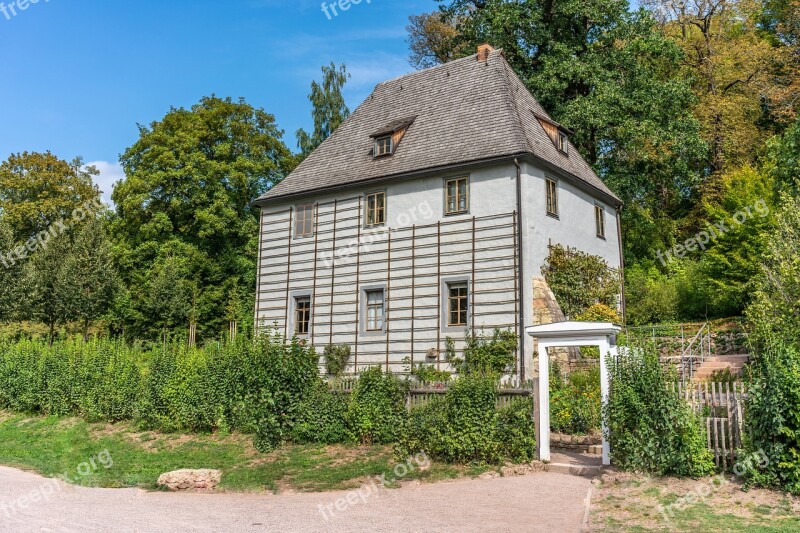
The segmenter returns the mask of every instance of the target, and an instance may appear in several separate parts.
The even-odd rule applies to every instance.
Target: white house
[[[500,51],[484,45],[472,56],[381,83],[344,124],[285,179],[255,202],[262,208],[256,312],[256,323],[307,339],[321,351],[326,345],[350,345],[352,353],[349,371],[380,363],[393,371],[404,371],[410,362],[446,367],[445,348],[448,337],[461,344],[467,331],[511,329],[523,342],[515,370],[523,377],[532,375],[533,345],[524,327],[533,323],[533,277],[540,275],[551,241],[603,257],[613,268],[621,265],[618,212],[622,204],[571,145],[570,131],[552,120],[511,69]]]

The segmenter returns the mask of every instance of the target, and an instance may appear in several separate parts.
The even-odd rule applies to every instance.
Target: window
[[[598,205],[595,205],[595,213],[596,229],[596,233],[598,238],[605,239],[605,212],[602,206]]]
[[[297,206],[297,210],[295,222],[295,238],[300,238],[313,236],[314,232],[314,216],[315,206],[311,204]]]
[[[377,290],[366,290],[366,331],[382,331],[384,328],[384,315],[385,311],[384,300],[384,292],[381,288]]]
[[[378,137],[380,138],[375,139],[374,152],[374,157],[378,157],[386,155],[391,155],[393,151],[393,144],[391,136]]]
[[[547,211],[547,215],[558,218],[558,185],[556,181],[548,178],[546,181],[546,191]]]
[[[465,176],[460,178],[450,179],[445,182],[445,215],[464,213],[468,212],[469,208],[469,181]]]
[[[311,300],[309,296],[295,297],[295,335],[308,335],[310,330],[311,306]]]
[[[367,195],[365,225],[366,227],[379,226],[385,224],[386,218],[386,194],[382,192]]]
[[[568,138],[566,133],[559,131],[558,138],[558,149],[565,154],[569,153],[568,152]]]
[[[447,323],[449,327],[458,326],[466,326],[468,314],[468,282],[447,283],[448,295],[448,316]]]

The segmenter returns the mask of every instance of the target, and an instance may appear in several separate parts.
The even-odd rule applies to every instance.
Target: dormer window
[[[393,152],[393,148],[392,135],[380,137],[375,139],[374,150],[374,157],[379,157],[387,155],[391,155]]]
[[[544,116],[534,112],[534,116],[535,116],[550,139],[558,150],[564,155],[568,155],[569,145],[569,137],[572,133],[569,129]]]
[[[398,149],[399,145],[406,133],[408,129],[414,121],[416,117],[408,117],[403,119],[393,120],[385,126],[371,135],[374,141],[374,145],[372,155],[374,159],[393,155]]]
[[[563,154],[568,154],[568,139],[567,134],[562,131],[558,131],[558,148]]]

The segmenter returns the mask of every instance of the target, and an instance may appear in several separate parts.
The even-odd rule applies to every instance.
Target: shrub
[[[588,369],[575,371],[568,374],[566,381],[562,379],[559,365],[555,363],[551,365],[550,386],[550,395],[551,429],[557,432],[576,435],[586,435],[601,428],[601,403],[600,374],[599,367],[592,367]]]
[[[765,455],[767,459],[761,469],[750,468],[746,472],[749,481],[754,484],[788,491],[796,495],[800,494],[800,352],[797,347],[784,344],[780,340],[776,340],[756,357],[752,365],[753,379],[748,391],[748,402],[746,411],[747,447],[749,452]]]
[[[596,303],[602,303],[610,307],[614,307],[620,291],[620,276],[618,271],[610,267],[606,261],[600,257],[564,247],[560,245],[551,246],[547,262],[542,268],[542,273],[566,316],[576,316]]]
[[[347,345],[330,345],[325,347],[324,352],[325,361],[327,374],[334,377],[340,377],[344,372],[351,355],[351,348]]]
[[[363,371],[360,375],[349,403],[347,417],[349,428],[354,439],[364,444],[386,444],[395,442],[405,421],[406,413],[404,384],[390,374],[384,374],[379,367],[373,367]]]
[[[530,399],[519,399],[499,411],[496,407],[497,395],[497,386],[495,378],[470,374],[455,381],[443,397],[435,398],[427,404],[413,409],[395,450],[398,457],[406,457],[423,451],[430,457],[453,463],[498,463],[505,459],[521,462],[530,461],[534,456],[536,447],[534,425],[531,415],[532,406]]]
[[[409,365],[409,372],[411,376],[415,377],[418,382],[423,383],[446,382],[450,381],[452,377],[450,372],[446,370],[437,370],[434,365],[421,363],[411,366],[410,363],[410,359],[406,358],[405,362]]]
[[[309,395],[301,401],[296,419],[291,432],[291,440],[296,443],[303,444],[308,443],[331,444],[348,442],[352,437],[347,427],[347,418],[348,404],[346,395],[332,391],[326,383],[321,381],[314,386]]]
[[[533,399],[516,398],[508,406],[501,408],[498,412],[498,425],[497,438],[501,446],[501,454],[515,462],[529,462],[536,459],[536,447],[535,422],[532,415],[533,411]]]
[[[621,324],[621,318],[617,312],[606,305],[601,303],[596,303],[588,308],[583,312],[579,314],[575,317],[575,320],[593,322],[609,322],[617,324]]]
[[[630,348],[617,359],[609,358],[609,368],[611,383],[609,400],[604,413],[608,427],[613,460],[620,469],[641,471],[659,475],[672,475],[698,477],[710,474],[714,468],[711,452],[707,449],[705,432],[698,418],[674,390],[668,386],[676,377],[673,372],[664,368],[654,350],[638,348]]]
[[[448,361],[462,374],[491,374],[495,375],[509,372],[515,362],[515,355],[518,344],[518,337],[513,331],[495,329],[491,337],[481,334],[477,336],[467,331],[463,358],[457,357],[454,348],[454,343],[451,338],[446,339]]]

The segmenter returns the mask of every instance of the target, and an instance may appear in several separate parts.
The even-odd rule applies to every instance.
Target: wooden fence
[[[704,421],[707,432],[707,446],[714,454],[716,467],[731,468],[735,464],[737,451],[743,447],[744,417],[744,412],[747,393],[743,383],[724,383],[701,382],[700,383],[672,384],[673,390],[677,390],[681,396]]]
[[[509,382],[501,383],[497,397],[497,408],[507,407],[515,398],[531,398],[534,404],[532,414],[533,419],[538,421],[538,401],[538,379],[533,379],[521,384],[517,382]],[[447,392],[454,382],[428,382],[424,383],[411,381],[406,394],[406,407],[410,409],[428,404],[434,398],[442,396]],[[359,379],[348,377],[329,381],[329,385],[334,391],[346,394],[352,393]]]

